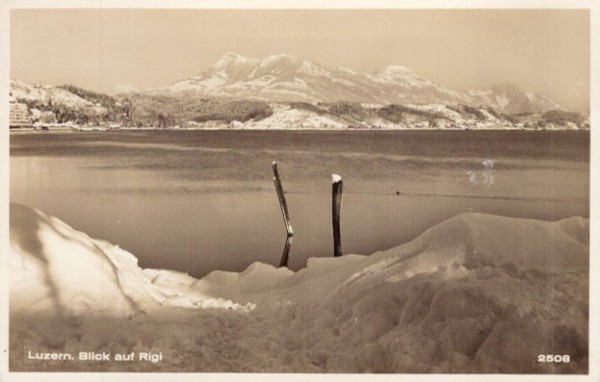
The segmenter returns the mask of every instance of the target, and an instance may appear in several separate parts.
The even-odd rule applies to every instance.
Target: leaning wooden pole
[[[334,250],[334,256],[337,257],[342,255],[341,240],[340,221],[340,217],[342,202],[342,196],[343,182],[341,176],[334,174],[332,176],[332,218],[333,228]]]
[[[293,235],[293,230],[290,222],[286,199],[278,172],[277,163],[272,161],[272,167],[274,176],[273,179],[279,201],[283,219],[287,234],[287,237],[282,256],[281,260],[280,267],[287,267],[289,254],[290,249]]]
[[[293,236],[287,236],[283,251],[282,257],[280,263],[280,267],[287,267],[289,258],[289,254],[291,247]]]

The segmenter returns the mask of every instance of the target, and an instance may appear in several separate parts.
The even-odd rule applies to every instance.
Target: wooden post
[[[291,247],[293,236],[287,236],[284,246],[283,252],[280,264],[280,267],[286,267],[288,266],[289,254]]]
[[[334,257],[342,256],[341,242],[340,221],[340,217],[342,201],[342,196],[343,182],[341,176],[334,174],[332,176],[332,218],[333,228],[334,250]]]
[[[288,261],[289,253],[291,246],[293,234],[293,230],[290,222],[288,209],[287,204],[278,171],[277,167],[277,163],[272,161],[272,167],[274,175],[273,179],[279,201],[283,219],[287,234],[287,237],[282,256],[280,266],[287,266]]]

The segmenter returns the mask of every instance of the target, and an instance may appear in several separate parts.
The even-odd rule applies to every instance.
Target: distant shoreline
[[[279,132],[284,131],[292,131],[296,132],[307,131],[313,132],[318,131],[343,132],[353,132],[357,131],[364,132],[415,131],[442,131],[446,132],[489,131],[512,131],[535,132],[565,131],[574,132],[590,132],[590,129],[568,129],[564,128],[544,129],[530,129],[514,127],[498,128],[455,129],[425,128],[394,128],[384,129],[354,128],[350,129],[318,128],[298,128],[294,127],[282,128],[226,128],[214,127],[208,128],[204,127],[200,128],[157,128],[151,127],[133,128],[117,128],[83,127],[76,128],[68,127],[61,127],[53,128],[51,127],[46,130],[31,128],[19,128],[9,129],[10,134],[45,133],[109,133],[123,131],[131,132],[140,131],[146,132],[151,131],[167,131],[171,132],[184,131],[275,131]]]

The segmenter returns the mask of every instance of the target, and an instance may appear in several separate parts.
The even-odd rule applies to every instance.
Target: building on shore
[[[31,120],[29,116],[27,105],[23,104],[11,99],[10,101],[9,118],[9,127],[12,128],[28,127],[32,126]]]

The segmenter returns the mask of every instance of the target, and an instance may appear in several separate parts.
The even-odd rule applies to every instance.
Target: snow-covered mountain
[[[332,69],[311,61],[297,57],[281,54],[260,59],[244,57],[234,53],[227,53],[207,70],[195,76],[177,82],[165,88],[150,89],[154,93],[180,93],[191,92],[204,95],[221,96],[250,97],[279,101],[333,102],[338,101],[382,103],[419,103],[470,102],[469,96],[443,87],[423,78],[409,69],[401,66],[388,66],[377,72],[365,74],[355,72],[349,69],[341,67]]]
[[[127,84],[123,84],[121,85],[117,85],[115,88],[115,94],[119,95],[120,94],[140,93],[139,92],[141,91],[139,89],[131,85]]]
[[[10,80],[9,97],[10,100],[17,100],[21,102],[33,102],[42,104],[59,105],[75,108],[94,107],[93,103],[63,88],[49,85],[32,85],[16,80]]]
[[[515,86],[510,84],[502,84],[494,86],[491,90],[483,91],[479,91],[473,90],[468,93],[473,99],[475,103],[489,106],[497,110],[507,114],[536,113],[556,109],[563,109],[560,105],[548,98],[532,92],[526,92]]]
[[[476,106],[492,107],[498,111],[510,113],[537,112],[560,108],[557,104],[543,96],[525,92],[511,85],[502,85],[487,91],[478,91],[462,92],[445,87],[422,77],[407,67],[396,65],[387,66],[378,71],[370,73],[359,73],[343,67],[330,68],[306,59],[283,54],[270,56],[261,59],[245,57],[234,53],[227,53],[205,71],[195,76],[178,81],[167,87],[148,89],[151,94],[196,94],[210,96],[229,96],[245,98],[256,98],[273,101],[335,102],[340,101],[388,104],[392,103],[409,104],[466,104]]]
[[[73,86],[31,85],[11,79],[9,97],[12,109],[26,110],[23,123],[11,116],[11,127],[24,123],[124,124],[128,126],[173,126],[254,129],[398,129],[427,128],[454,129],[589,129],[589,120],[579,114],[556,109],[560,107],[547,98],[506,85],[496,87],[489,91],[473,91],[468,94],[453,91],[439,86],[418,76],[409,69],[397,66],[390,66],[376,73],[361,75],[339,67],[333,71],[304,60],[278,56],[271,61],[244,59],[230,54],[213,67],[214,75],[231,84],[224,86],[212,86],[213,82],[201,79],[181,81],[177,88],[160,89],[164,96],[157,96],[153,92],[141,91],[131,86],[118,86],[119,93],[113,97]],[[287,71],[287,78],[293,77],[298,89],[292,90],[289,81],[279,82],[275,80],[261,88],[247,82],[231,81],[232,77],[245,78],[258,71],[256,61],[260,63],[264,72]],[[404,100],[383,100],[383,90],[379,89],[379,102],[357,102],[379,86],[391,87],[390,83],[395,83],[397,97],[404,96]],[[351,99],[354,102],[316,102],[335,97]],[[281,60],[288,61],[288,69],[268,67]],[[346,93],[333,91],[334,86],[345,75],[347,79],[338,88],[345,89]],[[328,87],[324,85],[323,72],[331,79]],[[305,79],[298,79],[298,73],[303,73]],[[404,94],[402,89],[409,89],[411,94]],[[366,78],[374,85],[369,89]],[[426,102],[433,99],[438,100],[435,104]],[[361,77],[364,84],[358,84]]]

